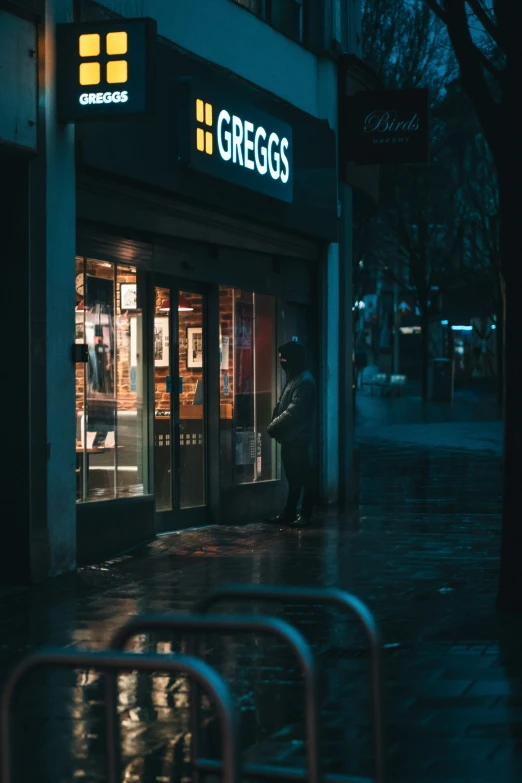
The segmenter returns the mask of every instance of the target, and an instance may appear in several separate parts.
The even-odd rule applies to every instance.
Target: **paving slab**
[[[477,449],[458,452],[451,447],[368,441],[360,446],[360,504],[347,514],[325,508],[311,528],[301,530],[275,529],[262,523],[188,531],[163,537],[138,551],[28,589],[3,591],[0,597],[0,681],[13,663],[40,644],[101,649],[118,626],[138,612],[186,611],[211,588],[226,583],[334,586],[353,592],[368,603],[382,627],[388,782],[393,783],[518,783],[522,777],[522,620],[498,618],[494,613],[500,539],[501,468],[498,454]],[[22,691],[16,707],[16,779],[60,783],[104,780],[103,679],[96,672],[51,672],[32,676]],[[282,644],[253,635],[220,638],[213,633],[204,639],[200,653],[229,681],[241,713],[241,741],[249,761],[304,765],[303,689],[294,659]],[[295,623],[311,641],[321,669],[322,757],[326,770],[363,775],[373,773],[367,651],[357,623],[320,608],[290,604],[279,608],[258,606]],[[188,688],[184,677],[126,674],[120,677],[119,701],[125,780],[141,783],[183,781],[188,775]],[[186,650],[186,641],[176,636],[141,635],[129,647],[166,653]],[[219,740],[214,712],[206,705],[202,728],[208,753],[218,754]]]

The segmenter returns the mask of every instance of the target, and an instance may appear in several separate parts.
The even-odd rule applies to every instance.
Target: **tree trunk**
[[[511,68],[506,74],[502,99],[502,109],[499,121],[502,132],[502,143],[497,151],[500,213],[500,243],[504,301],[504,440],[503,485],[503,513],[499,591],[497,599],[497,607],[500,612],[522,613],[522,517],[520,488],[522,459],[522,352],[520,340],[521,321],[520,316],[520,293],[522,289],[522,265],[519,188],[522,175],[522,154],[520,143],[517,116],[519,98],[516,75]]]
[[[496,358],[497,380],[497,400],[500,410],[503,411],[504,407],[504,395],[505,391],[504,378],[504,286],[501,279],[500,284],[499,304],[497,308],[496,319]]]
[[[499,588],[497,605],[500,612],[522,612],[522,514],[520,506],[521,498],[520,488],[522,456],[522,354],[520,346],[520,285],[515,285],[514,279],[518,274],[518,270],[513,270],[513,274],[504,278],[504,434],[503,481],[503,509],[501,555]],[[519,228],[515,222],[513,240],[518,239]]]
[[[423,307],[421,310],[421,346],[422,350],[421,365],[421,391],[422,399],[425,403],[428,401],[429,391],[428,385],[429,371],[429,312],[427,307]]]

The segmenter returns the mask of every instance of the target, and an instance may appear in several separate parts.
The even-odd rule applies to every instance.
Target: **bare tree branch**
[[[438,0],[425,0],[425,2],[435,15],[440,19],[447,25],[447,19],[445,11],[439,4]]]
[[[500,82],[502,77],[502,73],[486,55],[479,48],[475,46],[476,54],[483,66],[494,78]]]
[[[466,0],[473,13],[485,30],[499,47],[503,49],[502,37],[499,29],[497,25],[493,20],[490,13],[482,3],[480,0]]]
[[[472,100],[491,149],[497,152],[498,148],[498,126],[495,115],[498,107],[492,97],[483,73],[478,50],[472,39],[468,24],[465,4],[467,0],[444,0],[444,13],[449,35],[460,67],[461,79],[464,88]],[[425,0],[431,7],[433,0]]]

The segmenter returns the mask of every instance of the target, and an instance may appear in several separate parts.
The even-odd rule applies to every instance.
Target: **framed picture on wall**
[[[137,283],[120,283],[120,310],[137,310]]]
[[[229,371],[229,356],[230,338],[227,336],[222,336],[220,343],[220,369],[225,371]]]
[[[203,368],[203,332],[202,327],[187,328],[187,368]]]
[[[82,312],[75,312],[75,343],[80,344],[85,343],[85,336],[84,313]]]
[[[169,367],[169,320],[168,316],[160,316],[155,318],[154,323],[154,361],[156,367]]]

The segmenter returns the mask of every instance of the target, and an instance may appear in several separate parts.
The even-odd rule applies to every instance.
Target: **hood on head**
[[[300,343],[292,341],[284,344],[278,350],[281,357],[287,361],[287,368],[291,374],[296,374],[304,371],[307,367],[307,355],[305,346]]]

